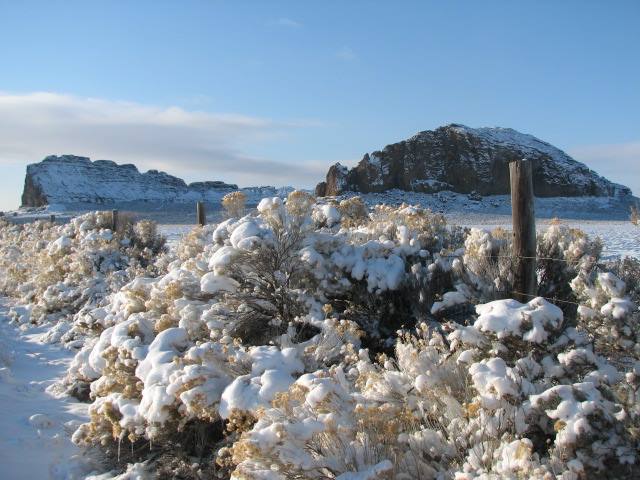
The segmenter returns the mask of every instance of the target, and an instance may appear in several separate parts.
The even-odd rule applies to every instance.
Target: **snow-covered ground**
[[[79,424],[87,420],[87,404],[77,402],[72,398],[55,392],[54,384],[65,372],[75,352],[63,349],[60,345],[49,345],[40,341],[41,329],[35,328],[22,332],[8,323],[6,301],[0,298],[0,406],[2,413],[0,417],[0,478],[9,480],[70,479],[83,477],[85,472],[84,462],[77,458],[70,460],[81,451],[70,441],[70,436]]]
[[[575,228],[579,228],[590,236],[600,237],[604,245],[603,258],[609,258],[619,256],[635,256],[640,257],[640,227],[634,225],[616,210],[611,220],[603,219],[583,219],[569,218],[561,213],[562,207],[550,201],[554,208],[540,209],[542,214],[546,214],[545,218],[537,218],[537,229],[543,229],[548,226],[554,216],[559,218],[561,222]],[[473,202],[468,206],[461,205],[457,211],[441,208],[437,208],[438,204],[433,205],[435,211],[442,211],[450,224],[478,228],[492,228],[496,227],[511,228],[511,217],[509,213],[485,213]],[[159,223],[159,231],[166,236],[170,245],[175,244],[182,236],[193,228],[196,217],[189,212],[185,211],[181,213],[176,212],[168,214],[157,213],[152,215],[141,213],[141,217],[151,217]],[[47,210],[44,209],[16,216],[17,221],[24,222],[50,218]],[[207,215],[208,221],[212,223],[220,220],[221,216],[220,210],[210,210]],[[55,221],[66,222],[72,215],[58,213]],[[500,205],[496,210],[505,211],[504,205]],[[602,209],[598,214],[593,216],[597,218],[602,216]],[[585,217],[590,212],[585,209]]]
[[[629,221],[581,220],[560,220],[563,224],[582,230],[591,237],[599,237],[603,243],[603,259],[610,259],[615,257],[634,256],[640,258],[640,227],[633,224]],[[507,215],[495,215],[471,213],[444,214],[449,224],[475,228],[490,229],[497,227],[502,227],[506,229],[511,229],[511,217]],[[159,231],[167,237],[169,245],[175,245],[183,235],[187,233],[194,227],[190,224],[159,224]],[[538,219],[536,225],[538,230],[545,230],[552,220],[548,219]]]
[[[629,222],[630,205],[637,201],[634,196],[618,197],[560,197],[536,198],[535,208],[538,228],[545,228],[553,218],[558,218],[561,222],[584,231],[591,236],[599,236],[604,244],[603,257],[608,258],[627,255],[640,256],[640,228]],[[502,195],[482,197],[478,200],[471,200],[468,195],[446,191],[430,194],[392,190],[387,192],[360,195],[368,205],[383,203],[394,206],[403,203],[422,206],[445,215],[449,224],[481,228],[503,227],[511,229],[510,196]],[[194,204],[156,204],[134,202],[118,207],[120,211],[130,213],[139,219],[151,219],[158,223],[161,232],[167,236],[170,244],[175,244],[183,234],[189,231],[196,222]],[[56,214],[56,222],[66,222],[73,216],[92,210],[105,210],[105,206],[95,205],[65,209],[61,207],[46,207],[23,209],[5,214],[10,220],[20,223],[49,218],[50,214]],[[211,203],[206,205],[208,223],[217,223],[223,219],[222,210],[220,203]],[[248,208],[256,207],[259,190],[248,195]],[[351,193],[340,198],[355,195]],[[319,199],[323,202],[331,199]]]

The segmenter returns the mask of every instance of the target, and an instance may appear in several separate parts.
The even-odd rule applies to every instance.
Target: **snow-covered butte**
[[[100,160],[92,161],[86,157],[71,155],[52,155],[37,163],[28,165],[22,199],[22,206],[35,207],[54,204],[59,205],[85,203],[98,204],[102,203],[107,204],[138,201],[190,201],[199,200],[210,201],[238,188],[237,185],[229,184],[220,181],[198,182],[187,184],[181,179],[158,170],[150,170],[142,174],[134,164],[118,164],[109,160]]]
[[[347,191],[366,192],[382,192],[392,189],[429,193],[445,190],[461,193],[476,192],[481,195],[500,195],[509,193],[509,173],[508,164],[511,160],[526,158],[533,162],[535,196],[546,197],[599,196],[625,196],[631,194],[630,188],[613,183],[572,158],[561,150],[533,136],[508,128],[472,128],[456,123],[435,129],[421,132],[406,140],[386,146],[383,150],[366,154],[356,167],[350,170],[339,164],[332,166],[327,174],[326,181],[317,185],[316,192],[318,196],[333,196]]]

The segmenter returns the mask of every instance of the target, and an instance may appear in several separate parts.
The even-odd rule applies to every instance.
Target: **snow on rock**
[[[158,170],[152,170],[142,173],[133,164],[118,164],[109,160],[100,160],[92,161],[86,157],[71,155],[50,155],[40,162],[28,165],[22,197],[22,206],[27,210],[48,205],[48,210],[40,216],[48,219],[48,213],[57,213],[78,209],[83,210],[85,206],[115,205],[122,204],[127,210],[136,209],[149,210],[150,205],[155,205],[160,202],[169,209],[184,211],[184,206],[196,201],[203,201],[219,205],[224,195],[238,190],[238,186],[220,181],[204,181],[187,184],[179,178]],[[252,203],[268,195],[286,196],[294,188],[284,187],[259,186],[240,189]],[[33,215],[33,212],[26,211],[25,215]]]
[[[221,182],[199,182],[188,185],[182,180],[161,171],[151,170],[141,174],[134,165],[129,164],[119,165],[114,162],[106,160],[91,161],[86,157],[72,155],[52,156],[45,157],[42,162],[28,165],[21,205],[35,207],[48,204],[98,203],[114,203],[140,200],[151,201],[186,201],[205,200],[211,197],[219,198],[223,194],[237,189],[237,185],[232,185]]]

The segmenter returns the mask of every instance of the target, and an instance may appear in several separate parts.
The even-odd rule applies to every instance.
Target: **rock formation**
[[[604,196],[631,195],[629,188],[609,181],[575,160],[561,150],[533,136],[521,133],[509,128],[470,128],[456,123],[429,131],[423,131],[407,140],[386,146],[384,150],[366,154],[356,167],[350,170],[338,163],[330,167],[325,180],[316,186],[316,194],[320,196],[333,196],[346,191],[369,192],[380,192],[392,189],[430,193],[446,190],[462,193],[476,192],[481,195],[509,194],[509,164],[511,160],[525,158],[532,160],[534,173],[534,189],[536,196],[545,197],[566,196]]]
[[[192,183],[188,185],[181,179],[157,170],[150,170],[141,174],[135,165],[129,164],[120,165],[108,160],[92,161],[88,158],[73,155],[47,156],[42,162],[28,165],[22,197],[22,205],[26,207],[35,207],[54,204],[113,204],[127,202],[174,202],[200,200],[209,200],[227,192],[238,189],[237,185],[216,181]]]

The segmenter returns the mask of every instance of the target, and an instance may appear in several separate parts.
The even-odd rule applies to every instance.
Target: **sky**
[[[0,1],[0,211],[18,207],[26,166],[52,154],[73,154],[136,164],[142,170],[158,168],[188,180],[221,180],[238,184],[313,187],[335,161],[352,166],[367,153],[420,132],[450,123],[510,127],[548,141],[611,180],[630,186],[636,195],[640,195],[640,3],[636,1],[414,1],[270,1],[57,1]]]

